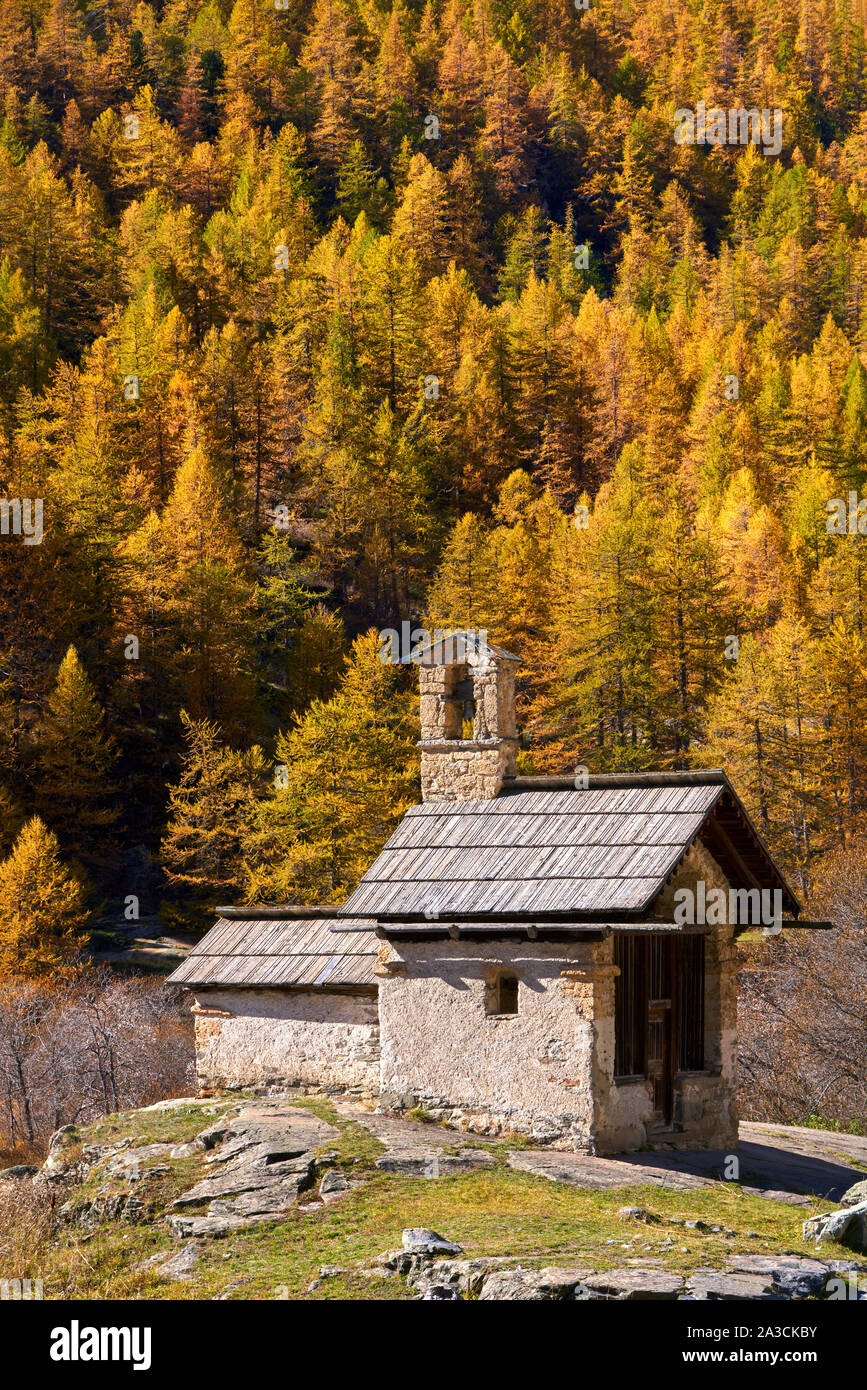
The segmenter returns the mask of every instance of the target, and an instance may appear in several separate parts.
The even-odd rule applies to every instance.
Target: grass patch
[[[867,1172],[867,1163],[855,1158],[844,1152],[832,1149],[824,1151],[837,1159],[845,1165]]]
[[[376,1172],[338,1201],[315,1211],[293,1210],[286,1219],[204,1242],[205,1251],[191,1281],[169,1282],[134,1267],[153,1253],[179,1248],[160,1224],[129,1228],[110,1223],[84,1239],[70,1235],[64,1245],[52,1247],[41,1269],[47,1297],[102,1298],[212,1298],[230,1286],[230,1297],[261,1299],[402,1299],[410,1296],[402,1280],[360,1275],[382,1251],[399,1247],[403,1228],[429,1226],[461,1244],[467,1256],[513,1256],[529,1267],[559,1264],[598,1269],[619,1267],[632,1258],[687,1273],[698,1267],[720,1267],[733,1252],[805,1251],[800,1232],[804,1211],[745,1194],[733,1184],[687,1192],[641,1187],[602,1192],[572,1188],[504,1167],[435,1180],[387,1176]],[[619,1206],[642,1205],[662,1219],[659,1224],[647,1225],[617,1218]],[[672,1217],[724,1226],[737,1232],[734,1238],[668,1224]],[[323,1265],[346,1267],[347,1273],[322,1281],[309,1293]]]
[[[793,1123],[800,1123],[804,1128],[829,1131],[844,1134],[849,1134],[855,1137],[863,1137],[865,1132],[860,1120],[852,1119],[845,1121],[829,1118],[820,1114],[809,1114],[807,1118]]]
[[[624,1266],[630,1259],[687,1274],[699,1267],[722,1268],[733,1253],[816,1253],[801,1240],[801,1223],[811,1211],[756,1196],[731,1181],[689,1191],[642,1186],[603,1191],[573,1187],[507,1167],[506,1152],[519,1146],[512,1138],[484,1139],[462,1135],[450,1149],[481,1147],[496,1157],[495,1166],[436,1179],[385,1174],[374,1166],[384,1144],[354,1119],[344,1119],[327,1096],[280,1098],[332,1125],[338,1133],[317,1154],[323,1166],[340,1166],[352,1185],[347,1193],[323,1207],[301,1204],[282,1219],[200,1242],[203,1252],[190,1280],[170,1281],[141,1266],[153,1255],[167,1256],[180,1248],[164,1218],[173,1200],[207,1171],[204,1153],[173,1160],[159,1155],[133,1185],[95,1169],[84,1184],[69,1189],[61,1199],[89,1199],[97,1192],[130,1190],[147,1203],[150,1218],[140,1224],[107,1222],[93,1230],[65,1226],[51,1235],[36,1223],[31,1237],[16,1250],[15,1277],[42,1277],[47,1298],[100,1299],[210,1299],[222,1294],[241,1299],[400,1300],[412,1297],[404,1281],[374,1267],[377,1254],[400,1246],[403,1228],[430,1227],[462,1245],[466,1256],[512,1257],[530,1268],[553,1264],[600,1270]],[[240,1103],[262,1101],[259,1096],[206,1099],[163,1111],[140,1111],[110,1116],[79,1132],[71,1153],[89,1143],[109,1144],[128,1137],[134,1146],[162,1142],[180,1145]],[[619,1207],[641,1205],[660,1219],[651,1225],[617,1217]],[[688,1219],[734,1231],[734,1235],[685,1228]],[[319,1278],[322,1266],[337,1266],[343,1271],[333,1277]],[[826,1258],[847,1254],[836,1246],[818,1249]]]
[[[170,1142],[177,1145],[190,1141],[199,1133],[241,1103],[256,1097],[239,1095],[230,1099],[205,1099],[165,1110],[139,1110],[107,1115],[77,1134],[85,1143],[108,1144],[130,1137],[137,1146],[159,1142]]]

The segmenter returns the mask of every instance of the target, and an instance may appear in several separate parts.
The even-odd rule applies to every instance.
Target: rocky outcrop
[[[134,1194],[125,1191],[101,1194],[93,1198],[72,1200],[63,1204],[58,1213],[61,1224],[94,1227],[108,1221],[122,1221],[135,1224],[148,1220],[151,1214],[150,1206]]]
[[[144,1262],[141,1268],[152,1271],[165,1279],[186,1281],[191,1279],[203,1247],[199,1242],[192,1241],[168,1257],[161,1253]]]
[[[867,1200],[852,1206],[848,1206],[837,1212],[820,1214],[806,1221],[803,1227],[804,1239],[833,1241],[855,1251],[867,1252]]]
[[[853,1184],[840,1198],[840,1202],[843,1207],[854,1207],[867,1202],[867,1179]]]
[[[441,1154],[436,1152],[423,1154],[388,1154],[376,1160],[376,1167],[383,1172],[408,1176],[432,1177],[447,1176],[472,1171],[481,1167],[494,1166],[495,1160],[489,1153],[475,1149],[466,1149],[455,1155]]]
[[[209,1127],[193,1142],[208,1153],[205,1162],[214,1168],[213,1175],[201,1180],[172,1203],[170,1223],[178,1239],[217,1236],[283,1215],[296,1203],[300,1194],[313,1185],[317,1171],[316,1151],[338,1138],[338,1130],[305,1111],[266,1103],[242,1107],[234,1119]]]
[[[443,1179],[503,1162],[497,1149],[456,1145],[454,1133],[430,1123],[374,1113],[349,1100],[338,1102],[335,1126],[298,1105],[299,1096],[273,1095],[252,1102],[181,1099],[146,1108],[157,1111],[183,1107],[183,1129],[177,1134],[166,1122],[144,1124],[140,1136],[94,1143],[90,1132],[69,1126],[52,1136],[50,1156],[38,1172],[26,1165],[0,1177],[7,1190],[23,1182],[41,1188],[55,1222],[87,1231],[110,1222],[147,1223],[168,1224],[180,1247],[154,1255],[138,1268],[172,1280],[190,1280],[215,1258],[207,1240],[281,1218],[297,1206],[305,1214],[345,1200],[378,1174]],[[690,1230],[736,1243],[761,1237],[693,1217],[656,1215],[647,1206],[611,1204],[611,1238],[576,1257],[583,1262],[544,1265],[545,1250],[531,1257],[467,1256],[459,1244],[428,1228],[406,1228],[400,1248],[365,1262],[365,1267],[323,1266],[309,1291],[339,1274],[405,1281],[413,1296],[423,1300],[509,1301],[658,1300],[705,1301],[867,1298],[867,1265],[852,1261],[811,1258],[796,1252],[726,1255],[721,1269],[707,1267],[685,1272],[664,1267],[677,1261],[678,1230]],[[677,1189],[707,1188],[713,1178],[673,1167],[523,1149],[507,1155],[509,1167],[557,1182],[614,1193],[619,1188],[649,1184]],[[804,1238],[839,1239],[860,1250],[867,1213],[862,1182],[837,1184],[844,1206],[807,1221]],[[346,1124],[357,1125],[379,1143],[363,1158],[345,1157]],[[779,1201],[810,1202],[809,1197],[763,1188],[756,1192]],[[708,1243],[708,1263],[722,1247],[719,1240]],[[613,1258],[623,1267],[597,1269]],[[387,1150],[378,1161],[372,1156],[379,1144]],[[156,1132],[162,1142],[143,1142]]]
[[[686,1274],[650,1267],[634,1266],[603,1271],[553,1266],[532,1270],[506,1257],[452,1258],[461,1248],[432,1231],[404,1231],[402,1249],[380,1255],[377,1264],[404,1277],[419,1299],[427,1301],[531,1301],[654,1300],[707,1301],[754,1300],[777,1301],[832,1297],[842,1275],[867,1272],[867,1266],[841,1261],[826,1262],[795,1255],[740,1255],[729,1257],[724,1270],[702,1269]],[[859,1294],[856,1287],[848,1296],[867,1300],[867,1287]]]
[[[420,1299],[452,1299],[488,1301],[678,1300],[683,1301],[768,1300],[776,1301],[824,1297],[833,1281],[838,1282],[844,1267],[791,1257],[783,1264],[768,1258],[768,1268],[748,1270],[733,1259],[724,1271],[700,1270],[690,1276],[653,1268],[631,1268],[600,1271],[554,1267],[528,1269],[497,1260],[443,1260],[417,1259],[406,1271],[407,1281]],[[867,1291],[857,1296],[867,1301]]]

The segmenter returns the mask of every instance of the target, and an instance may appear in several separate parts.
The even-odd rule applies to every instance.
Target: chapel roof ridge
[[[577,786],[575,775],[521,775],[504,778],[502,787],[498,795],[502,796],[520,792],[550,790],[599,790],[607,788],[626,789],[649,787],[729,785],[729,779],[722,768],[629,772],[589,773],[581,779],[581,787]]]

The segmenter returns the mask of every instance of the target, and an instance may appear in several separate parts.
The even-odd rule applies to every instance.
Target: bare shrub
[[[740,977],[740,1111],[745,1119],[817,1124],[862,1132],[867,1129],[867,850],[853,843],[826,858],[808,912],[811,917],[833,921],[833,931],[790,931],[754,947]]]
[[[194,1073],[191,1017],[173,987],[149,977],[116,977],[105,967],[83,969],[70,978],[45,983],[22,980],[5,981],[0,992],[0,1145],[16,1153],[44,1153],[50,1133],[65,1123],[86,1123],[98,1116],[190,1092]]]
[[[14,1278],[31,1277],[40,1273],[39,1262],[51,1235],[53,1219],[54,1193],[28,1180],[0,1181],[0,1271],[8,1272],[3,1277]]]

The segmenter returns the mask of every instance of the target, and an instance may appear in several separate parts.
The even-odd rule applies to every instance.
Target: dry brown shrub
[[[792,930],[752,946],[739,980],[740,1082],[741,1117],[867,1132],[867,853],[867,844],[860,838],[826,857],[804,917],[834,922],[833,931]]]

